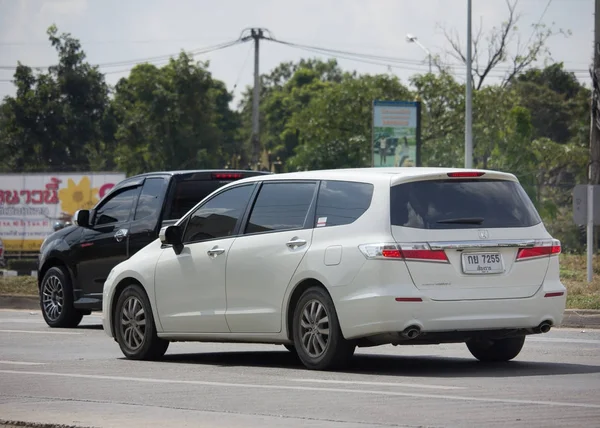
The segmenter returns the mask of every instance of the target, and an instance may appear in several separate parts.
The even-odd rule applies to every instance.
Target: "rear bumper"
[[[460,332],[483,330],[524,329],[535,328],[545,321],[549,321],[554,326],[558,326],[562,321],[566,303],[566,290],[559,280],[544,284],[533,297],[518,299],[464,300],[460,301],[435,301],[419,294],[418,290],[412,287],[412,294],[399,293],[398,287],[374,287],[367,293],[347,295],[339,295],[340,290],[332,290],[338,316],[344,338],[353,339],[381,334],[401,332],[410,326],[416,326],[423,332]],[[405,297],[422,298],[421,302],[399,302],[395,300],[398,296]],[[544,297],[548,293],[562,293],[560,296]]]

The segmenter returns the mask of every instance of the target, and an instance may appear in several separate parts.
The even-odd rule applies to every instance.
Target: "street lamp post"
[[[465,168],[473,168],[473,147],[472,124],[472,72],[472,32],[471,23],[472,7],[471,0],[467,0],[467,35],[466,58],[466,95],[465,112]]]
[[[427,54],[429,63],[429,72],[431,75],[432,71],[432,60],[430,51],[422,44],[418,41],[417,37],[411,34],[407,34],[406,37],[407,42],[416,44]]]

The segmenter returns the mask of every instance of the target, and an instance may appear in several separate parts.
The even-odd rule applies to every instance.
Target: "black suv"
[[[45,240],[40,249],[38,272],[38,281],[41,311],[47,324],[52,327],[76,327],[84,316],[102,309],[102,296],[104,282],[112,268],[158,238],[161,227],[173,224],[199,202],[215,190],[231,181],[268,173],[256,171],[232,170],[199,170],[195,171],[153,172],[128,178],[119,183],[91,210],[79,210],[74,217],[74,225],[66,227],[53,233]]]

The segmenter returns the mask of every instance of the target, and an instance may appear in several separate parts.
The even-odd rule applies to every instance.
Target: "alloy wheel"
[[[42,303],[45,314],[52,321],[56,321],[60,316],[62,312],[64,304],[64,287],[59,277],[52,274],[52,276],[47,277],[42,286]]]
[[[325,353],[329,345],[329,316],[325,307],[320,301],[313,299],[306,303],[302,311],[302,316],[300,322],[300,336],[302,346],[307,354],[313,358],[318,358]]]
[[[146,331],[146,315],[141,301],[136,296],[131,296],[123,303],[121,312],[120,323],[121,333],[126,345],[133,351],[137,350],[143,345]]]

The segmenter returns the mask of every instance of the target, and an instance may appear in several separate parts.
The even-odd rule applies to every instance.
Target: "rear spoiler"
[[[496,171],[480,170],[448,169],[438,170],[434,169],[432,172],[424,173],[411,173],[410,171],[399,174],[393,175],[391,179],[391,186],[394,186],[405,183],[419,181],[438,180],[461,179],[483,179],[502,180],[518,182],[518,180],[516,176],[510,173],[500,172]]]

